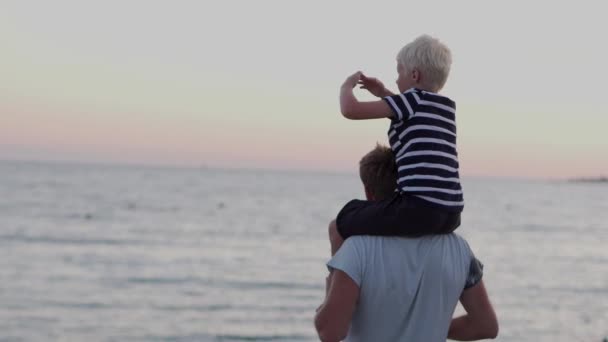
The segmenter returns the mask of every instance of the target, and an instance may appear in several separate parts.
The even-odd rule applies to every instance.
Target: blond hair
[[[397,181],[397,168],[394,156],[392,151],[389,147],[377,144],[375,148],[364,156],[362,158],[359,163],[359,169],[360,177],[366,189],[372,193],[377,200],[385,199],[393,195],[395,192]]]
[[[422,76],[422,83],[429,87],[429,90],[436,92],[443,88],[447,80],[450,71],[452,60],[450,49],[439,40],[428,35],[421,35],[413,41],[404,46],[397,55],[397,61],[406,71],[418,70]]]

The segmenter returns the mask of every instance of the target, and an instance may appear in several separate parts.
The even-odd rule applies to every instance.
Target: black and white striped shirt
[[[398,172],[397,191],[408,193],[449,211],[458,212],[462,211],[464,206],[463,195],[458,172],[459,166],[456,147],[455,103],[450,99],[441,95],[413,88],[402,93],[384,98],[394,113],[388,134],[390,144],[396,158]]]

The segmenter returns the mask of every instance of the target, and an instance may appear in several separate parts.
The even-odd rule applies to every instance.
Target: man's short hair
[[[435,89],[440,90],[445,85],[450,71],[452,60],[451,52],[449,48],[439,40],[428,35],[421,35],[413,41],[404,46],[399,52],[397,56],[398,63],[407,70],[418,69],[428,84]]]
[[[386,199],[394,194],[397,184],[397,168],[394,156],[392,151],[389,147],[377,144],[375,148],[364,156],[362,158],[359,163],[359,169],[360,177],[366,189],[372,193],[376,200]]]

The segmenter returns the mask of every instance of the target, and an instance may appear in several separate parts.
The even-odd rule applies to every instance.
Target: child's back
[[[415,88],[412,88],[403,93],[384,98],[396,115],[392,120],[388,135],[390,144],[395,155],[398,171],[398,179],[397,190],[420,198],[441,209],[453,212],[461,212],[464,204],[462,190],[459,179],[459,166],[456,147],[455,103],[447,97]]]

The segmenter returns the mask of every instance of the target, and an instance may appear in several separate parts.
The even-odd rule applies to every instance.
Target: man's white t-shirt
[[[354,236],[347,239],[327,265],[331,269],[338,269],[346,273],[360,287],[360,295],[346,341],[422,341],[429,342],[446,340],[450,322],[463,288],[471,286],[481,278],[481,270],[477,269],[477,274],[470,278],[470,269],[480,266],[465,240],[456,234],[446,234],[415,238],[372,236]]]

